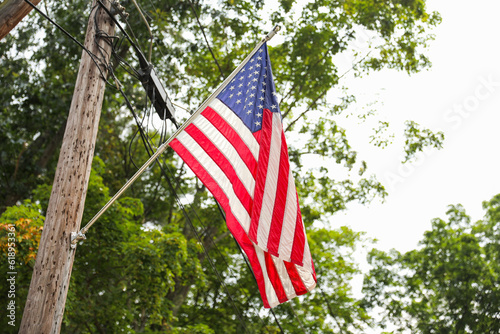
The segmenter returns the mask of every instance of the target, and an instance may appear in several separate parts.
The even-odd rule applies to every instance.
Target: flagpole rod
[[[230,82],[236,75],[246,64],[262,45],[274,37],[281,27],[277,24],[257,45],[244,60],[223,82],[200,106],[190,117],[187,121],[180,126],[157,150],[148,160],[122,187],[80,231],[71,233],[71,248],[76,248],[78,241],[86,239],[85,235],[89,229],[102,215],[130,186],[136,180],[141,176],[144,172],[168,147],[171,142],[201,113]]]

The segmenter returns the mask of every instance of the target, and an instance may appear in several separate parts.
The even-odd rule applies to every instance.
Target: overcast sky
[[[427,0],[428,8],[441,13],[443,21],[434,31],[436,38],[426,53],[434,64],[430,70],[410,76],[401,72],[386,70],[361,78],[350,78],[346,83],[350,90],[360,97],[360,103],[352,108],[362,108],[364,104],[376,101],[377,117],[391,121],[391,129],[395,134],[395,144],[383,150],[367,145],[368,129],[350,119],[338,121],[347,128],[351,143],[363,159],[367,160],[369,168],[388,187],[389,195],[384,203],[374,203],[369,206],[350,205],[349,210],[334,216],[333,226],[347,225],[358,231],[366,231],[368,236],[379,239],[377,247],[386,250],[392,248],[405,251],[415,248],[426,230],[431,229],[431,218],[444,217],[447,205],[461,203],[475,221],[483,216],[481,202],[500,192],[499,166],[500,118],[500,21],[498,17],[500,2],[496,0],[480,0],[473,2],[461,0]],[[405,120],[414,120],[426,128],[443,131],[446,137],[443,150],[423,153],[415,163],[403,166],[400,137],[403,131]]]

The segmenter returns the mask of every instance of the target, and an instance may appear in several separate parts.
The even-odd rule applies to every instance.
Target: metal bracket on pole
[[[87,239],[86,238],[85,234],[84,234],[80,231],[78,232],[71,232],[71,246],[70,244],[71,249],[75,249],[77,245],[78,241],[83,240]]]

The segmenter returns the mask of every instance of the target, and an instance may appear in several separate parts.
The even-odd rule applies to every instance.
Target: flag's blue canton
[[[236,114],[252,132],[260,131],[262,125],[263,109],[268,109],[273,112],[279,112],[279,110],[273,78],[266,43],[254,55],[235,77],[217,97]]]

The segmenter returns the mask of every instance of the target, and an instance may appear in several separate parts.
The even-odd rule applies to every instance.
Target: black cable
[[[131,76],[137,80],[140,80],[138,71],[134,68],[127,62],[121,57],[120,57],[116,51],[116,49],[112,49],[112,54],[116,60],[117,60],[120,67],[124,70]]]
[[[138,80],[140,80],[139,75],[140,77],[139,72],[122,57],[119,55],[119,51],[116,51],[121,48],[122,48],[124,39],[123,38],[119,38],[113,46],[112,44],[112,54],[114,58],[117,62],[120,67],[122,68],[130,75],[134,78]]]
[[[284,333],[284,331],[282,327],[281,326],[280,322],[279,322],[277,317],[276,316],[275,311],[274,313],[273,309],[270,309],[270,311],[272,314],[279,328],[281,333]]]
[[[329,301],[324,291],[318,281],[317,287],[319,288],[319,289],[323,298],[323,299],[327,304],[329,312],[331,316],[332,317],[339,328],[340,334],[343,334],[342,326],[341,325],[336,318]]]
[[[44,13],[35,5],[30,1],[29,0],[25,0],[26,4],[27,3],[40,14],[50,22],[54,25],[76,43],[83,49],[85,50],[91,55],[90,51],[86,49],[84,45],[79,42],[79,41],[63,28],[49,17],[49,16]]]
[[[95,33],[96,39],[95,37],[94,42],[103,60],[104,59],[110,59],[110,55],[108,53],[104,48],[104,47],[99,44],[99,40],[104,40],[104,42],[108,44],[111,50],[113,49],[113,39],[118,39],[118,37],[109,35],[108,33],[103,30],[102,31],[99,27],[97,16],[98,16],[98,10],[95,10],[94,15],[94,21]],[[107,64],[108,74],[110,71],[110,64],[109,63]]]
[[[108,15],[118,27],[129,41],[136,52],[139,56],[139,58],[144,58],[139,60],[140,64],[141,62],[141,67],[143,66],[147,66],[147,64],[142,64],[143,61],[145,61],[145,57],[138,45],[134,42],[125,30],[119,23],[114,16],[101,0],[97,0],[97,3],[105,10]],[[135,36],[133,37],[137,40]]]
[[[189,0],[192,10],[195,16],[199,26],[203,35],[208,48],[216,64],[219,69],[221,76],[224,81],[225,77],[221,68],[215,56],[209,43],[202,25],[200,21],[197,13],[193,4],[191,0]]]
[[[127,106],[130,110],[138,125],[139,123],[138,117],[130,101],[123,91],[118,79],[117,79],[111,66],[108,66],[108,70],[118,86],[117,88],[121,94],[124,98]],[[114,45],[110,40],[117,37],[112,36],[99,29],[96,16],[97,16],[97,10],[95,13],[94,20],[96,35],[101,38],[104,38],[107,43],[111,45],[112,50],[112,54],[117,55],[114,49]],[[111,13],[100,0],[97,0],[98,4],[119,27],[123,32],[126,36],[131,44],[135,44],[133,42],[116,20]],[[148,155],[153,153],[153,149],[147,145],[147,137],[143,131],[141,126],[138,128],[139,132],[144,145],[148,151]],[[129,148],[129,154],[131,158],[131,162],[137,169],[137,166],[133,160],[130,150],[134,139],[137,133],[137,130],[132,137]],[[103,57],[105,51],[99,44],[98,47],[99,51]],[[116,59],[120,62],[121,57],[116,57]],[[134,71],[134,69],[129,65]],[[135,45],[132,46],[136,47]]]
[[[112,86],[106,79],[106,77],[102,71],[98,62],[102,62],[102,61],[98,59],[96,61],[96,55],[95,55],[73,36],[68,32],[61,26],[54,21],[47,15],[41,11],[38,7],[28,0],[23,0],[27,3],[41,15],[60,30],[62,32],[74,42],[82,48],[91,58],[97,67],[100,73],[102,78],[106,81],[107,84]]]
[[[121,87],[119,87],[119,91],[124,98],[126,102],[126,104],[130,111],[131,111],[135,121],[138,126],[138,131],[140,134],[140,136],[144,146],[146,149],[148,156],[150,156],[155,152],[149,143],[148,138],[144,132],[144,131],[141,124],[140,125],[139,119],[133,107],[125,93],[123,91]],[[129,153],[130,155],[130,151],[133,140],[138,132],[136,131],[131,140],[129,148]],[[134,166],[134,167],[139,168],[138,167],[135,163],[132,158],[132,156],[130,156],[131,161]],[[115,78],[117,81],[116,77]]]

